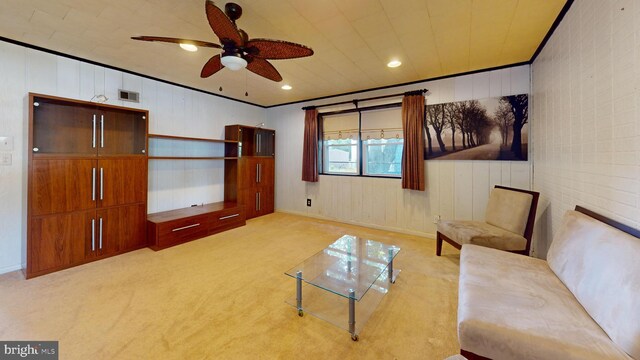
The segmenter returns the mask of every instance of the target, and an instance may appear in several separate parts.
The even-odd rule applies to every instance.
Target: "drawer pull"
[[[196,223],[198,224],[195,224],[174,229],[172,231],[174,232],[187,229],[190,228],[196,227],[201,225],[199,224],[201,223]]]
[[[223,216],[225,217],[220,217],[219,220],[223,220],[239,216],[239,214],[232,214],[234,215]]]
[[[91,251],[95,251],[95,219],[92,219],[91,222],[91,233],[92,231],[91,240]]]

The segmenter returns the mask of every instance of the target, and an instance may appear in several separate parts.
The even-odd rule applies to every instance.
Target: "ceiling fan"
[[[205,41],[177,38],[149,36],[143,36],[131,37],[135,40],[176,43],[182,46],[189,45],[222,49],[222,54],[216,55],[209,59],[202,69],[200,76],[205,79],[226,67],[232,70],[238,70],[246,67],[249,71],[266,78],[278,82],[282,80],[282,76],[268,60],[290,59],[310,56],[314,54],[312,49],[303,45],[285,41],[256,38],[257,39],[249,39],[248,34],[243,30],[238,28],[235,22],[242,14],[242,8],[236,3],[226,3],[224,12],[210,0],[205,0],[205,11],[210,26],[218,38],[221,45]]]

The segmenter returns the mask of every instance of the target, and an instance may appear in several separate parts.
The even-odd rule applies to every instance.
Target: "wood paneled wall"
[[[224,126],[235,123],[254,125],[264,121],[265,112],[263,108],[240,103],[94,65],[29,49],[0,41],[0,136],[13,136],[12,166],[0,166],[0,264],[0,273],[19,269],[24,264],[26,224],[26,165],[28,122],[27,92],[33,92],[90,101],[95,95],[104,94],[109,98],[109,104],[148,109],[150,113],[149,132],[182,136],[224,138]],[[222,161],[163,161],[149,161],[149,192],[148,211],[153,212],[183,207],[190,204],[223,201],[223,175],[224,167]],[[118,88],[140,92],[141,103],[122,102],[118,100]]]
[[[531,162],[489,161],[452,161],[434,160],[426,162],[426,192],[402,190],[400,180],[393,179],[337,176],[320,176],[319,183],[306,183],[301,180],[301,162],[304,116],[301,106],[323,103],[319,101],[267,109],[267,124],[278,132],[276,148],[276,210],[303,214],[369,226],[434,236],[435,230],[434,217],[439,215],[444,219],[483,219],[490,190],[495,184],[531,189]],[[413,85],[322,100],[326,103],[361,98],[425,88],[430,90],[426,100],[428,104],[486,98],[530,92],[530,79],[529,66],[520,66],[505,69],[421,83]],[[312,207],[306,207],[306,198],[312,199]]]
[[[237,123],[251,125],[264,121],[278,132],[276,151],[276,209],[374,226],[429,235],[434,233],[433,216],[440,215],[444,218],[482,218],[490,187],[494,184],[500,184],[530,188],[530,162],[467,162],[427,161],[427,192],[401,191],[399,180],[389,179],[350,178],[322,176],[319,184],[308,185],[301,181],[301,157],[303,125],[302,104],[265,109],[235,102],[101,67],[5,43],[0,43],[0,136],[13,136],[12,166],[0,166],[0,242],[0,273],[21,268],[25,253],[24,238],[25,230],[26,176],[27,92],[35,92],[85,100],[100,94],[107,95],[110,104],[150,109],[150,132],[186,136],[222,138],[225,125]],[[149,161],[149,213],[223,199],[223,164],[215,161]],[[435,103],[529,92],[529,66],[524,66],[342,97],[346,100],[427,87],[431,91],[427,103]],[[117,101],[118,88],[140,92],[141,100],[139,104]],[[313,198],[313,207],[306,208],[306,198]],[[323,100],[332,103],[340,98]]]
[[[546,241],[540,245],[540,252],[545,254],[553,237],[561,225],[564,212],[580,205],[635,228],[640,227],[640,85],[640,3],[632,1],[616,2],[588,0],[575,2],[532,66],[532,77],[534,102],[533,113],[533,133],[536,139],[534,187],[542,194],[542,217],[536,229],[540,239]]]

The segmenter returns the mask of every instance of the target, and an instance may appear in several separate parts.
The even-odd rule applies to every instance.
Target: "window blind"
[[[344,114],[323,116],[323,136],[324,140],[330,140],[351,139],[358,140],[359,116],[358,112]]]
[[[401,107],[368,111],[362,112],[361,124],[362,128],[362,140],[377,139],[390,139],[394,138],[401,139],[403,138],[402,122],[401,116],[402,112]]]

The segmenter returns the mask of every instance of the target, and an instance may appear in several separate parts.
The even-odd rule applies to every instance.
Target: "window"
[[[363,169],[364,175],[385,176],[392,176],[401,177],[401,165],[403,146],[403,139],[393,139],[372,139],[363,141]]]
[[[351,113],[329,116],[323,119],[323,173],[328,174],[334,174],[359,175],[359,116],[357,112],[355,113]]]
[[[403,146],[401,119],[401,108],[395,108],[348,113],[323,117],[322,168],[322,174],[356,175],[373,176],[400,177]]]
[[[326,158],[324,171],[325,173],[346,174],[358,174],[358,144],[357,140],[351,139],[338,139],[334,140],[324,140],[325,154]]]

